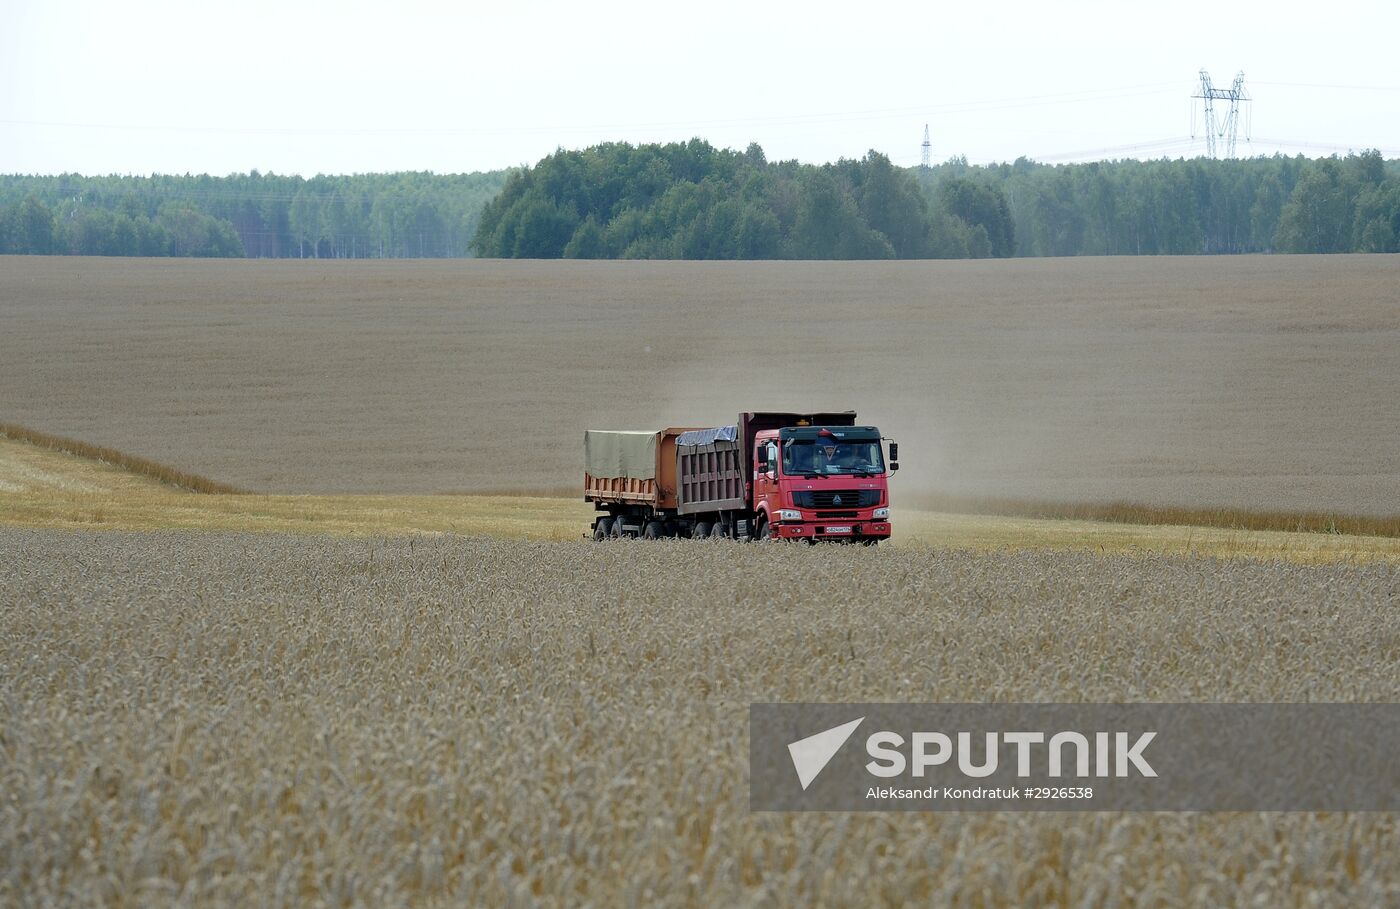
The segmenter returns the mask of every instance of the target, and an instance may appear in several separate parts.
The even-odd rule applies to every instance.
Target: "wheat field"
[[[1394,814],[760,814],[747,810],[747,706],[754,701],[1394,701],[1400,699],[1400,400],[1389,389],[1400,370],[1400,259],[1378,256],[918,263],[208,262],[0,258],[0,832],[0,905],[161,906],[629,905],[1250,906],[1311,907],[1400,905],[1400,835]],[[577,497],[581,429],[727,421],[740,409],[854,407],[902,443],[904,468],[893,481],[896,541],[880,548],[579,540],[591,512]],[[1021,516],[953,514],[986,506]]]
[[[257,534],[103,533],[0,528],[0,637],[0,903],[16,905],[714,905],[1181,906],[1185,905],[1382,906],[1400,901],[1400,839],[1393,814],[771,815],[747,811],[747,704],[756,700],[1133,701],[1400,700],[1400,578],[1394,565],[1300,567],[1270,562],[1038,552],[996,553],[679,543],[537,543],[461,537],[351,540]]]
[[[581,430],[720,423],[747,409],[853,408],[904,444],[898,494],[906,504],[935,504],[944,496],[1393,516],[1400,510],[1400,401],[1388,380],[1400,374],[1400,260],[1392,256],[1271,256],[863,263],[426,261],[418,262],[179,261],[4,257],[0,274],[0,420],[109,447],[259,493],[570,492],[579,483]]]

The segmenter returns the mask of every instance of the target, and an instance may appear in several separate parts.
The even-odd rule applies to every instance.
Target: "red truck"
[[[745,412],[734,425],[708,428],[676,427],[644,432],[585,431],[584,497],[598,512],[591,529],[595,540],[622,536],[753,539],[830,540],[873,544],[890,536],[888,478],[898,468],[896,443],[890,441],[887,462],[879,428],[856,425],[855,411],[819,413]]]

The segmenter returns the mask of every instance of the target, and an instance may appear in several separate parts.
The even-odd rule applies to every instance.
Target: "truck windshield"
[[[815,441],[793,439],[784,442],[782,452],[782,466],[784,475],[803,476],[819,476],[848,474],[867,475],[884,473],[884,466],[881,444],[877,441],[849,442],[823,439]]]

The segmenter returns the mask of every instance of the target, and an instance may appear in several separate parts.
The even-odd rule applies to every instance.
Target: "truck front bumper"
[[[843,521],[820,523],[784,523],[777,525],[777,534],[780,539],[794,540],[798,539],[839,541],[846,540],[888,539],[891,533],[891,524],[887,521]]]

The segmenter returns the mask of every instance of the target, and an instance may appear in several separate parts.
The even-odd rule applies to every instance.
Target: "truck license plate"
[[[825,533],[830,534],[849,534],[853,531],[851,526],[827,526],[825,529]]]

